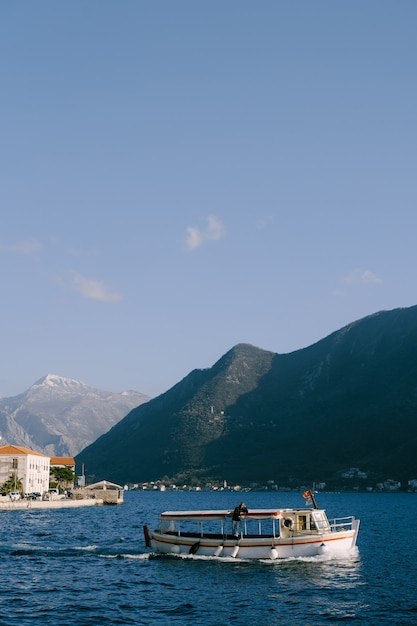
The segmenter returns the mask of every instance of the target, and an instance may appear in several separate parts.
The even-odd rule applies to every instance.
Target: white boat
[[[327,554],[332,555],[344,554],[355,547],[360,521],[352,516],[328,520],[325,510],[317,508],[313,494],[309,491],[302,495],[314,504],[314,508],[250,509],[241,517],[240,528],[237,534],[232,533],[232,510],[169,511],[160,514],[160,527],[155,530],[149,530],[145,525],[144,530],[146,545],[158,553],[167,554],[188,554],[211,557],[228,557],[246,559],[283,559],[293,557],[308,557]]]

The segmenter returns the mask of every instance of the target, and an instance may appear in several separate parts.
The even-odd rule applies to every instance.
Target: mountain
[[[49,374],[35,383],[25,392],[14,397],[0,398],[0,430],[2,441],[24,446],[51,456],[73,456],[108,430],[134,408],[150,399],[137,391],[125,391],[121,393],[114,393],[93,388],[79,381]]]
[[[77,456],[77,462],[85,464],[87,476],[107,478],[120,483],[156,480],[165,477],[180,480],[189,477],[217,479],[243,483],[273,479],[280,484],[310,484],[314,481],[340,482],[352,466],[359,469],[358,476],[371,481],[388,478],[404,481],[417,477],[417,307],[380,312],[352,323],[309,347],[287,354],[277,354],[245,344],[236,345],[209,369],[195,370],[164,394],[135,409]]]

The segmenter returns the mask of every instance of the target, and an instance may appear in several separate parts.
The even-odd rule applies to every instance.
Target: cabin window
[[[164,532],[172,532],[176,531],[175,524],[174,520],[168,520],[164,519],[162,520],[161,521],[161,530]],[[178,525],[179,527],[179,522]]]
[[[305,515],[299,515],[298,518],[298,529],[299,531],[303,531],[306,530],[307,526],[307,516]]]
[[[312,523],[317,531],[322,531],[326,530],[328,526],[327,521],[325,517],[321,511],[316,511],[311,513]],[[313,528],[313,526],[310,527]]]

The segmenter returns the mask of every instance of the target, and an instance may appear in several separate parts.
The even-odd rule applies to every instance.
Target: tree
[[[63,467],[55,466],[57,467],[52,467],[50,471],[51,477],[53,477],[58,487],[61,491],[68,487],[72,487],[74,483],[75,475],[72,469],[68,467]]]
[[[6,495],[13,491],[17,491],[22,492],[23,490],[22,480],[18,478],[16,473],[13,473],[8,480],[4,482],[2,486],[0,487],[0,491],[1,495]]]

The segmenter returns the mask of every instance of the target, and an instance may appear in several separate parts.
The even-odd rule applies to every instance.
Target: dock
[[[30,500],[24,499],[12,501],[0,498],[0,510],[14,510],[49,509],[78,508],[82,507],[103,505],[104,501],[97,498],[76,499],[66,498],[50,500]]]

